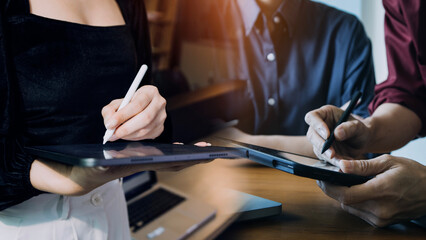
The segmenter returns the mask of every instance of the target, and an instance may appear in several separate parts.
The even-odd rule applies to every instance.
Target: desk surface
[[[219,235],[218,239],[347,239],[425,239],[426,230],[412,223],[400,224],[384,229],[378,229],[371,226],[362,220],[341,210],[337,202],[323,194],[316,184],[315,180],[295,176],[273,169],[262,166],[245,159],[231,160],[218,159],[212,162],[191,167],[182,171],[173,173],[159,173],[159,180],[213,204],[218,197],[215,193],[215,188],[231,188],[279,202],[283,203],[283,211],[281,215],[267,218],[232,224],[224,232]],[[223,215],[223,211],[219,211],[216,218],[192,237],[196,239],[205,239],[214,228],[220,225],[228,226],[229,218]]]

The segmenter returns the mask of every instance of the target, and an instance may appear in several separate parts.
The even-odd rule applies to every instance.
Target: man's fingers
[[[348,173],[364,176],[374,176],[383,172],[390,168],[391,164],[391,161],[389,155],[383,155],[376,158],[368,160],[344,160],[340,161],[340,167],[343,172]]]
[[[307,137],[309,141],[310,141],[314,148],[321,149],[323,146],[325,142],[325,139],[320,136],[317,131],[316,131],[311,127],[310,126],[307,133]]]
[[[322,112],[320,108],[319,110],[315,110],[310,112],[306,114],[305,118],[305,122],[320,135],[323,139],[327,139],[329,137],[330,133],[329,129],[327,125],[324,121],[325,117],[323,111]]]
[[[347,212],[358,217],[362,219],[371,225],[375,227],[377,227],[378,226],[374,223],[377,221],[377,217],[376,219],[375,216],[370,213],[362,211],[358,209],[348,206],[344,204],[341,204],[341,208]]]
[[[340,159],[339,159],[333,156],[335,156],[334,150],[331,148],[326,151],[327,152],[321,153],[322,149],[313,147],[313,151],[318,158],[319,159],[328,162],[333,165],[339,167],[339,163]]]
[[[341,204],[342,209],[348,212],[349,213],[359,217],[370,224],[371,225],[375,227],[384,227],[392,223],[389,219],[385,218],[381,218],[372,213],[367,210],[367,211],[360,209],[356,207],[350,206],[343,204]]]
[[[321,153],[325,141],[322,137],[318,135],[318,133],[310,128],[309,129],[307,135],[308,139],[311,143],[313,146],[313,150],[316,156],[320,159],[328,162],[336,166],[339,166],[338,162],[341,160],[336,158],[336,153],[335,148],[331,147],[326,151],[323,153]]]
[[[347,121],[342,123],[338,126],[335,128],[334,133],[336,140],[340,141],[344,141],[351,138],[355,136],[361,132],[361,129],[360,129],[362,126],[360,121],[352,119],[352,120]]]
[[[321,181],[317,181],[319,186],[323,191],[327,195],[336,200],[346,205],[350,205],[358,203],[377,198],[381,193],[377,191],[376,183],[371,180],[363,184],[355,185],[350,187],[338,186]]]

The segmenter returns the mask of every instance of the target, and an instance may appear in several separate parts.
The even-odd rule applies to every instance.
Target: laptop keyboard
[[[162,188],[160,188],[133,203],[128,205],[128,210],[130,227],[133,232],[139,231],[138,230],[161,215],[180,203],[186,199]]]

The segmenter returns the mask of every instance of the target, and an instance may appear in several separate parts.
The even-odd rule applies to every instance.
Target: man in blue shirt
[[[307,112],[327,104],[342,106],[349,101],[356,90],[362,90],[363,96],[354,113],[364,117],[368,115],[367,107],[373,96],[375,82],[371,48],[371,44],[359,20],[351,15],[319,3],[303,0],[230,0],[224,2],[222,10],[226,28],[225,32],[231,41],[238,42],[237,58],[240,78],[247,80],[248,86],[247,95],[253,105],[253,112],[252,117],[243,116],[240,120],[250,120],[249,128],[244,129],[253,134],[274,135],[305,135],[308,127],[304,122],[304,117]],[[286,139],[282,138],[256,139],[239,138],[239,139],[264,145],[275,146]],[[284,149],[289,146],[279,146]]]

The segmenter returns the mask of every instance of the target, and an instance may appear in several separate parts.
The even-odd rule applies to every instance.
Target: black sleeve
[[[3,5],[0,14],[0,102],[0,211],[9,207],[15,205],[41,193],[32,186],[29,177],[31,165],[34,159],[23,151],[23,145],[19,135],[19,127],[17,124],[16,109],[16,95],[14,91],[13,81],[11,81],[5,45],[4,24]]]

